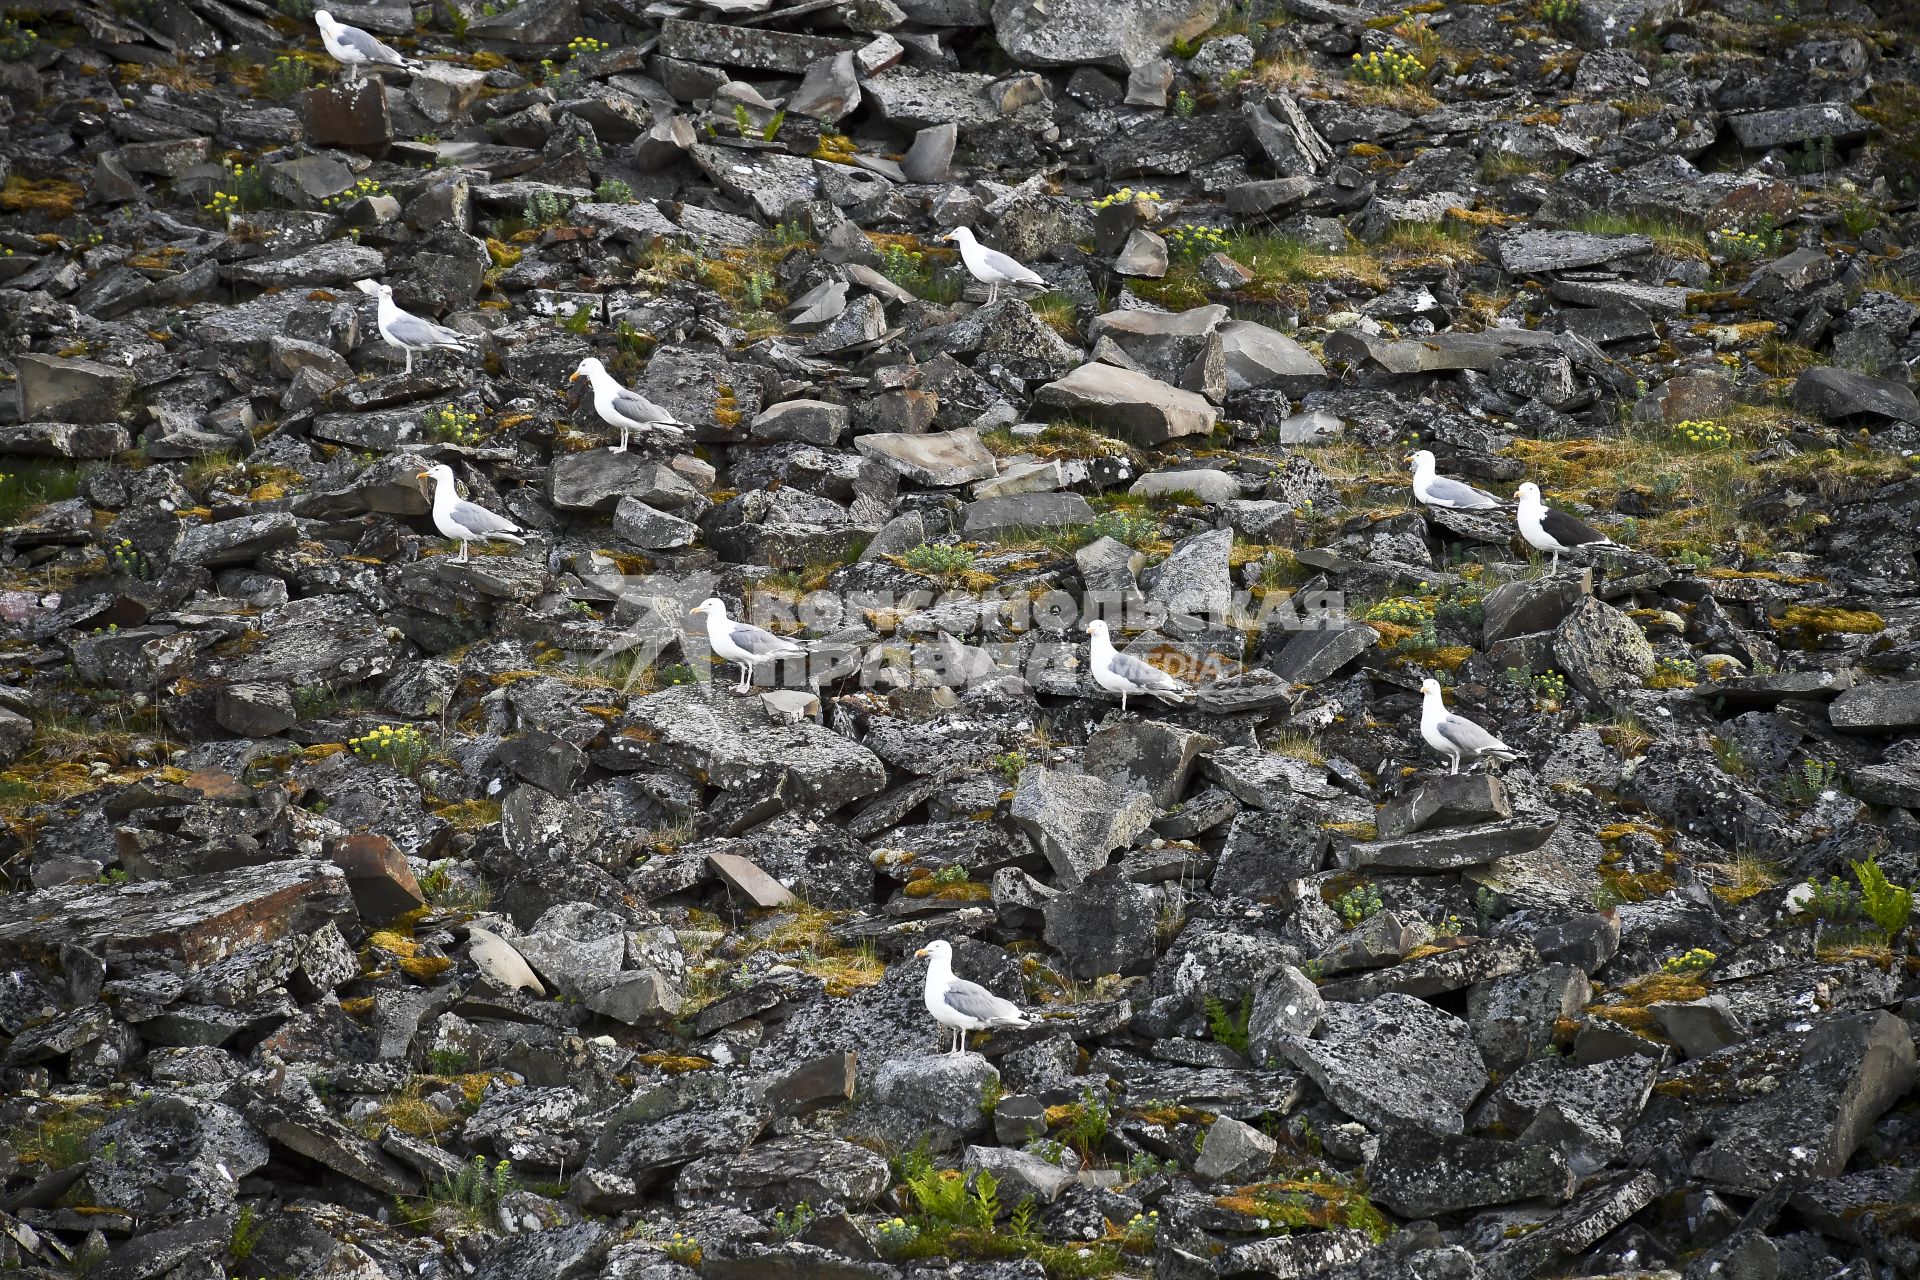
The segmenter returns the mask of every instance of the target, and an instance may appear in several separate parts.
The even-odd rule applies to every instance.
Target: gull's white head
[[[317,25],[324,30],[330,30],[337,25],[329,11],[323,9],[315,11],[313,15]]]
[[[952,946],[947,940],[932,940],[924,947],[916,951],[916,957],[928,957],[938,961],[951,961]]]
[[[1412,465],[1416,473],[1426,471],[1434,471],[1436,464],[1435,456],[1430,450],[1416,450],[1406,458]]]
[[[606,372],[602,363],[598,358],[589,356],[582,359],[569,380],[574,381],[583,376],[587,377],[591,380],[603,376]]]
[[[1530,482],[1524,482],[1517,487],[1516,497],[1521,503],[1540,504],[1542,500],[1540,491],[1536,483]]]
[[[1095,619],[1087,624],[1087,630],[1090,636],[1103,641],[1109,639],[1109,631],[1107,623],[1103,620]]]
[[[446,464],[438,464],[418,473],[418,478],[434,480],[436,484],[453,484],[455,480],[454,474],[450,466]]]
[[[955,241],[963,243],[973,240],[973,234],[970,227],[961,224],[937,238],[943,241]]]
[[[1441,697],[1441,687],[1436,679],[1430,677],[1422,680],[1421,689],[1423,695],[1431,699]]]
[[[723,602],[717,598],[709,598],[690,610],[690,615],[705,615],[713,619],[724,619],[726,615]]]

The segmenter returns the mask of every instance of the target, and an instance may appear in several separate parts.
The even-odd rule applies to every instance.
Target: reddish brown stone
[[[356,905],[362,918],[372,923],[383,922],[425,905],[425,899],[404,855],[385,836],[363,832],[337,842],[330,851],[332,859],[345,873]]]

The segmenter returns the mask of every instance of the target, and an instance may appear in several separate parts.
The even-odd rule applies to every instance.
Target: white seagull
[[[1032,1022],[1017,1006],[974,983],[954,976],[952,969],[952,946],[946,940],[934,940],[914,955],[929,958],[924,990],[924,1001],[929,1012],[942,1027],[955,1033],[953,1054],[964,1053],[966,1035],[969,1031],[999,1027],[1025,1028]]]
[[[610,451],[618,453],[627,451],[631,432],[637,430],[661,433],[678,439],[689,426],[677,421],[670,413],[616,381],[597,357],[585,357],[568,380],[575,381],[584,376],[589,380],[595,409],[603,421],[621,430],[620,444]]]
[[[1430,450],[1418,450],[1407,457],[1414,467],[1413,490],[1418,501],[1433,507],[1457,510],[1483,510],[1500,507],[1502,502],[1493,495],[1459,481],[1436,475],[1436,457]]]
[[[1466,760],[1470,771],[1473,764],[1484,758],[1495,758],[1510,762],[1520,755],[1476,723],[1446,710],[1440,686],[1436,679],[1428,678],[1421,683],[1424,699],[1421,722],[1421,733],[1427,744],[1437,751],[1451,758],[1450,774],[1458,774],[1462,760]]]
[[[741,682],[734,688],[737,693],[748,693],[754,670],[759,664],[806,656],[807,651],[794,642],[758,627],[727,619],[724,603],[717,598],[709,598],[691,610],[690,615],[705,615],[709,643],[713,652],[738,666],[741,672]]]
[[[1094,620],[1087,625],[1090,638],[1090,672],[1094,681],[1101,689],[1120,694],[1122,712],[1129,694],[1147,694],[1172,703],[1182,702],[1192,691],[1187,685],[1148,663],[1116,650],[1111,642],[1106,621]]]
[[[458,497],[452,468],[444,463],[417,474],[423,479],[430,478],[435,482],[432,515],[435,526],[444,537],[458,540],[462,546],[458,562],[468,562],[470,541],[496,539],[524,546],[524,530],[511,520]]]
[[[1009,255],[989,248],[978,242],[971,228],[962,225],[941,236],[941,240],[957,242],[962,260],[969,273],[977,280],[989,286],[989,305],[996,300],[999,288],[1003,285],[1045,286],[1046,281]]]
[[[326,51],[337,61],[347,67],[350,80],[357,80],[360,66],[370,63],[417,70],[423,63],[405,57],[366,31],[337,22],[327,10],[316,10],[313,15]]]
[[[402,349],[405,355],[405,373],[410,375],[412,353],[449,349],[471,355],[475,338],[414,315],[398,307],[392,300],[391,285],[364,280],[356,282],[358,288],[377,297],[377,326],[382,336],[389,344]]]
[[[1524,540],[1534,549],[1552,554],[1551,572],[1557,572],[1558,555],[1563,551],[1596,546],[1618,546],[1608,536],[1574,517],[1556,509],[1545,507],[1537,484],[1526,482],[1517,487],[1517,525]]]

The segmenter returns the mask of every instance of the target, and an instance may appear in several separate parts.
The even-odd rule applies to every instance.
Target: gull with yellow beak
[[[684,435],[687,424],[678,422],[670,413],[617,382],[596,357],[585,357],[568,380],[574,382],[584,376],[589,380],[595,410],[603,421],[621,430],[620,444],[611,451],[617,453],[628,451],[630,433],[637,431],[659,433],[677,439]]]
[[[717,598],[709,598],[689,611],[691,615],[705,615],[709,646],[716,655],[739,666],[741,679],[734,692],[742,694],[749,692],[754,670],[759,664],[806,656],[807,650],[790,640],[750,624],[728,619],[724,603]]]
[[[952,970],[952,946],[946,940],[934,940],[916,952],[916,956],[929,958],[924,990],[925,1006],[938,1024],[954,1033],[953,1055],[964,1052],[966,1035],[969,1031],[1002,1027],[1023,1028],[1031,1025],[1031,1019],[1017,1006],[974,983],[956,977]]]
[[[1410,454],[1405,460],[1413,466],[1413,492],[1422,504],[1438,508],[1456,510],[1480,510],[1497,508],[1503,505],[1495,496],[1465,483],[1437,475],[1435,454],[1423,449]]]
[[[434,480],[432,515],[435,526],[444,537],[458,540],[462,546],[458,562],[469,561],[468,547],[471,541],[496,539],[524,546],[524,530],[512,521],[458,497],[454,475],[450,465],[440,464],[418,474],[418,478]]]

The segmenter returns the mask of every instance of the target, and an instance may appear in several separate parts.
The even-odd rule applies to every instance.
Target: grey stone
[[[1093,423],[1142,446],[1157,445],[1181,436],[1204,435],[1212,430],[1218,418],[1217,410],[1202,396],[1169,385],[1147,375],[1107,365],[1089,363],[1038,389],[1037,402],[1086,416]]]
[[[1128,791],[1092,775],[1029,765],[1020,775],[1009,813],[1013,820],[1034,839],[1063,887],[1073,887],[1107,863],[1109,856],[1147,828],[1155,814],[1153,801],[1145,791]]]
[[[1846,732],[1873,732],[1920,727],[1920,681],[1863,684],[1842,693],[1828,705],[1828,717],[1834,728]]]
[[[1208,29],[1225,9],[1224,0],[1143,0],[1119,7],[1100,0],[994,0],[991,12],[996,41],[1016,64],[1033,67],[1091,64],[1122,71],[1152,60],[1175,41],[1195,37]]]
[[[1828,421],[1845,421],[1857,418],[1884,419],[1920,425],[1920,400],[1911,388],[1896,382],[1852,370],[1830,367],[1820,367],[1802,372],[1794,387],[1791,398],[1795,408],[1815,414]]]
[[[895,1058],[880,1065],[873,1087],[875,1101],[963,1134],[980,1133],[989,1124],[983,1105],[990,1089],[999,1085],[1000,1073],[979,1054],[969,1052],[957,1055],[943,1054],[913,1058]]]
[[[677,1177],[674,1188],[675,1201],[684,1208],[719,1205],[751,1211],[785,1210],[804,1202],[821,1209],[829,1205],[856,1207],[874,1202],[887,1188],[890,1178],[886,1159],[864,1147],[831,1138],[798,1135],[768,1139],[737,1156],[717,1155],[703,1157],[688,1164]]]
[[[1376,827],[1380,837],[1397,838],[1432,828],[1461,826],[1512,818],[1512,806],[1505,786],[1499,779],[1483,775],[1463,775],[1431,778],[1408,792],[1389,801],[1376,812]]]
[[[1396,1129],[1382,1135],[1377,1154],[1367,1164],[1369,1195],[1396,1213],[1409,1218],[1430,1218],[1443,1214],[1530,1199],[1564,1202],[1572,1198],[1577,1181],[1563,1154],[1549,1146],[1465,1136],[1439,1136],[1412,1129]]]
[[[1275,1050],[1312,1078],[1332,1104],[1371,1127],[1407,1126],[1438,1134],[1459,1134],[1464,1128],[1465,1109],[1487,1085],[1487,1071],[1464,1023],[1414,997],[1391,993],[1364,1004],[1329,1004],[1314,1038],[1278,1037]]]
[[[997,471],[995,456],[981,444],[976,429],[965,428],[947,432],[916,435],[881,433],[858,436],[853,443],[861,454],[882,459],[905,478],[929,487],[950,487],[993,477]]]
[[[132,369],[117,368],[89,360],[25,353],[17,357],[17,386],[20,415],[25,421],[91,424],[115,423],[127,414],[136,382]]]
[[[963,1153],[962,1169],[968,1172],[983,1171],[992,1174],[1001,1194],[1017,1201],[1029,1197],[1041,1204],[1052,1204],[1077,1182],[1074,1173],[1031,1152],[1003,1147],[968,1146]]]
[[[1553,649],[1558,665],[1576,691],[1605,705],[1627,689],[1641,687],[1654,671],[1655,655],[1640,626],[1622,611],[1589,596],[1571,611],[1554,632]]]
[[[1271,1164],[1278,1150],[1277,1141],[1252,1126],[1228,1116],[1219,1116],[1205,1131],[1205,1143],[1193,1166],[1194,1174],[1204,1180],[1237,1184],[1258,1181],[1260,1176]]]
[[[1090,523],[1096,517],[1092,507],[1077,493],[1061,492],[1057,493],[1034,493],[982,499],[968,503],[962,512],[963,532],[970,535],[991,535],[1011,530],[1034,528],[1056,528]]]
[[[1785,108],[1728,114],[1724,119],[1742,148],[1754,150],[1793,145],[1819,139],[1831,139],[1837,145],[1858,142],[1874,131],[1873,123],[1843,103],[1825,102]]]

